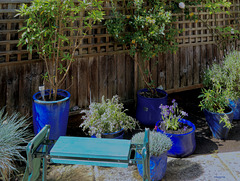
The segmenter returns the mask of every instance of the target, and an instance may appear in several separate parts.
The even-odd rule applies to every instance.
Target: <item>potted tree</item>
[[[167,165],[167,151],[171,148],[172,144],[171,139],[169,138],[165,135],[154,131],[150,131],[149,145],[150,155],[150,174],[151,180],[161,180],[164,176],[166,171]],[[131,142],[134,144],[142,144],[142,143],[144,139],[144,132],[141,132],[136,134],[132,137]],[[143,176],[143,168],[142,164],[137,164],[138,170],[140,175]],[[141,154],[137,152],[137,158],[142,158]]]
[[[137,108],[136,117],[139,122],[145,125],[155,125],[156,121],[159,120],[158,108],[160,104],[167,104],[167,94],[164,90],[157,89],[153,79],[150,67],[150,60],[159,54],[159,52],[165,52],[169,50],[174,51],[177,49],[176,43],[174,38],[177,32],[170,24],[172,15],[170,11],[164,9],[166,1],[160,1],[154,0],[152,1],[128,1],[123,8],[126,8],[125,14],[119,13],[115,7],[113,7],[113,11],[114,17],[106,22],[107,30],[118,42],[126,45],[129,50],[129,54],[134,58],[135,64],[138,68],[142,79],[147,87],[146,89],[142,89],[137,92]],[[147,6],[152,7],[148,9],[144,7]],[[112,5],[115,2],[112,0]]]
[[[50,135],[50,139],[56,139],[61,135],[65,135],[67,127],[69,108],[69,102],[70,94],[65,90],[59,89],[64,83],[78,49],[81,45],[83,39],[94,23],[103,19],[102,5],[102,1],[98,0],[79,1],[76,3],[72,0],[41,0],[43,1],[33,0],[30,6],[23,4],[17,15],[23,16],[27,16],[26,23],[20,30],[22,34],[18,45],[24,46],[25,44],[30,52],[36,51],[41,59],[45,62],[45,66],[47,71],[43,76],[45,85],[48,86],[48,89],[42,88],[40,92],[33,95],[33,111],[34,131],[36,135],[46,124],[50,124],[52,129]],[[84,13],[87,16],[83,17]]]
[[[130,116],[126,114],[122,103],[119,103],[119,98],[117,95],[113,96],[111,100],[109,99],[105,100],[103,95],[101,103],[91,103],[89,107],[89,110],[82,110],[81,113],[85,113],[85,115],[81,118],[85,121],[79,126],[82,127],[84,131],[88,129],[88,134],[93,137],[104,138],[113,138],[122,139],[124,134],[124,130],[126,130],[131,129],[129,130],[135,129],[136,125],[138,125],[135,119]]]
[[[199,105],[204,112],[206,119],[207,122],[214,137],[218,139],[226,139],[228,135],[229,129],[233,126],[231,125],[233,118],[233,112],[229,104],[227,97],[227,92],[222,90],[220,85],[218,84],[219,85],[214,84],[216,85],[211,89],[202,89],[202,94],[198,97],[202,99]]]
[[[188,120],[182,118],[189,115],[185,112],[179,110],[177,102],[173,98],[172,103],[174,103],[170,106],[166,105],[162,105],[159,107],[161,110],[162,120],[159,120],[156,124],[155,128],[157,132],[160,132],[167,135],[172,140],[173,144],[172,148],[168,151],[168,156],[179,157],[185,157],[191,154],[195,151],[196,146],[195,133],[196,128],[194,124]]]

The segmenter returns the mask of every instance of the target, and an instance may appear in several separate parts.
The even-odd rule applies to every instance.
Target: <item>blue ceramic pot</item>
[[[204,112],[206,120],[209,126],[211,131],[212,131],[213,137],[217,138],[218,139],[226,139],[228,135],[229,129],[225,127],[224,128],[225,123],[219,123],[219,120],[225,115],[223,114],[211,112],[205,109],[204,108]],[[232,110],[228,113],[225,114],[228,116],[230,122],[232,122],[233,118],[233,110]]]
[[[178,121],[188,125],[193,128],[191,132],[183,134],[174,134],[164,133],[160,128],[159,130],[159,125],[161,121],[161,120],[156,123],[157,128],[157,132],[160,132],[168,136],[171,140],[173,144],[170,150],[167,152],[168,156],[175,157],[185,157],[190,155],[195,151],[196,145],[195,132],[196,128],[194,124],[187,120],[183,119]]]
[[[60,136],[65,136],[66,134],[68,121],[69,111],[70,97],[70,93],[64,90],[58,89],[57,94],[63,96],[64,98],[60,100],[54,101],[44,101],[40,100],[41,96],[41,95],[40,91],[33,95],[33,101],[32,105],[33,113],[33,122],[35,136],[47,123],[51,126],[50,136],[49,138],[53,140],[57,140]],[[49,95],[49,90],[45,90],[45,95]]]
[[[238,119],[237,120],[240,119],[240,97],[239,99],[235,101],[229,100],[230,107],[233,109],[233,116],[234,114],[233,119],[236,119],[234,120]]]
[[[167,165],[167,153],[164,153],[159,156],[151,156],[150,159],[150,176],[152,181],[156,181],[161,180],[164,176],[166,171]],[[140,175],[143,177],[143,165],[141,164],[137,164],[137,167]],[[142,159],[142,157],[138,152],[136,155],[136,158]]]
[[[122,129],[116,132],[110,133],[103,133],[101,134],[101,138],[106,138],[119,139],[123,139],[124,134],[124,130]],[[96,136],[94,135],[90,136],[93,138],[96,138]]]
[[[158,93],[159,92],[165,94],[165,97],[161,98],[147,98],[143,96],[140,95],[141,92],[146,92],[149,90],[147,89],[142,89],[137,92],[137,103],[136,118],[138,121],[144,125],[149,126],[153,126],[155,125],[157,121],[162,119],[160,114],[158,113],[161,111],[159,107],[161,104],[166,105],[167,103],[168,94],[164,91],[159,89],[156,89]]]

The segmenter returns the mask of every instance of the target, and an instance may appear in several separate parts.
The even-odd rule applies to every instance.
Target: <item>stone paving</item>
[[[203,181],[240,181],[240,151],[238,152],[217,153],[202,155],[193,155],[189,157],[185,158],[173,158],[169,157],[168,162],[166,174],[162,180],[165,181]],[[56,165],[50,164],[48,170],[47,180],[52,181],[138,181],[143,180],[139,174],[136,166],[131,166],[127,168],[116,168],[88,166],[76,165]]]

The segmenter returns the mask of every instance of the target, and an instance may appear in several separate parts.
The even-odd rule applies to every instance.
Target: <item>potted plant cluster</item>
[[[109,99],[105,100],[103,95],[101,103],[91,103],[89,106],[89,110],[82,110],[81,113],[85,113],[85,115],[81,118],[85,121],[79,126],[82,127],[84,131],[88,129],[88,134],[93,137],[102,138],[111,138],[122,139],[124,134],[124,130],[133,129],[138,125],[137,121],[133,118],[125,113],[126,109],[124,110],[123,104],[119,102],[119,98],[117,95],[113,96],[111,100]]]
[[[33,113],[34,131],[36,135],[47,123],[51,125],[50,139],[56,139],[61,135],[65,135],[67,128],[69,109],[69,102],[70,94],[65,90],[60,89],[64,84],[72,64],[75,60],[75,55],[78,51],[87,32],[91,30],[94,23],[103,20],[102,1],[98,0],[78,1],[76,4],[74,0],[33,0],[30,6],[25,5],[24,3],[18,12],[17,16],[22,16],[27,17],[26,22],[20,30],[23,34],[19,40],[19,46],[27,45],[27,50],[31,53],[36,51],[41,59],[45,62],[45,67],[47,71],[43,76],[45,85],[48,89],[41,87],[41,91],[33,95]]]
[[[229,103],[231,108],[233,109],[233,113],[234,115],[233,119],[240,119],[240,73],[239,75],[240,69],[240,52],[238,51],[232,51],[224,57],[223,61],[219,64],[215,63],[205,71],[204,77],[204,81],[203,82],[205,86],[211,88],[218,84],[221,86],[222,91],[224,91],[227,99],[229,99]]]
[[[218,139],[226,139],[228,135],[229,129],[233,126],[231,125],[233,118],[233,112],[230,106],[229,105],[228,99],[226,98],[228,94],[227,95],[226,91],[222,90],[220,85],[217,86],[215,83],[215,86],[211,89],[202,89],[202,94],[198,97],[202,99],[199,105],[204,112],[206,119],[207,122],[214,137]]]
[[[195,151],[196,146],[195,133],[196,128],[194,124],[188,120],[182,118],[189,115],[185,112],[179,110],[178,105],[175,99],[172,100],[172,104],[171,106],[165,105],[160,105],[161,114],[162,116],[162,120],[159,120],[156,124],[155,129],[156,131],[167,135],[172,140],[173,144],[172,148],[168,151],[168,156],[177,157],[185,157],[191,154]]]
[[[160,180],[164,177],[166,171],[167,165],[167,151],[171,148],[172,144],[172,142],[170,138],[163,134],[159,133],[155,131],[150,131],[149,145],[150,155],[150,174],[151,180],[155,181]],[[142,144],[144,139],[144,132],[141,132],[136,134],[132,137],[131,142],[134,144]],[[141,164],[137,164],[138,170],[140,175],[143,176],[143,165]],[[140,153],[137,153],[137,158],[143,159]]]

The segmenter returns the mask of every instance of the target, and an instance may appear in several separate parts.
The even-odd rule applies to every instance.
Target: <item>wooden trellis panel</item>
[[[90,101],[100,101],[102,94],[109,98],[116,94],[120,95],[123,100],[134,100],[134,88],[136,83],[138,88],[143,88],[144,84],[136,71],[133,59],[128,55],[124,46],[116,44],[107,32],[104,21],[93,26],[93,30],[85,37],[79,50],[67,80],[63,88],[71,87],[68,89],[71,94],[71,107],[77,105],[80,107],[85,107],[89,105]],[[43,62],[39,60],[36,52],[32,55],[27,52],[25,47],[17,47],[19,37],[21,36],[17,29],[22,27],[24,23],[24,19],[19,17],[14,17],[16,13],[15,10],[19,8],[22,3],[30,3],[32,0],[0,0],[0,107],[7,105],[8,111],[17,110],[25,114],[31,112],[31,107],[32,95],[38,90],[38,86],[42,84],[42,80],[41,75],[46,71]],[[167,53],[153,59],[151,63],[151,68],[156,85],[172,92],[196,88],[201,86],[201,74],[202,70],[212,63],[214,58],[222,58],[223,53],[218,51],[214,45],[214,40],[211,34],[200,20],[196,23],[192,21],[186,20],[184,16],[179,15],[178,21],[174,23],[176,27],[184,29],[183,33],[179,34],[176,38],[179,43],[179,49],[176,54]],[[233,0],[233,5],[230,9],[233,15],[230,17],[223,13],[218,14],[217,25],[224,26],[230,23],[239,23],[240,19],[240,0]],[[105,20],[112,17],[110,0],[104,0]],[[206,12],[201,12],[200,16],[204,19],[209,18],[212,22],[212,26],[216,25],[211,16]],[[122,7],[122,0],[119,0],[117,4],[120,11],[125,11]],[[196,13],[198,7],[192,7],[191,12]],[[73,26],[81,23],[76,21]],[[156,59],[159,63],[155,66]],[[73,39],[75,35],[70,35]],[[237,46],[240,42],[235,42]]]

